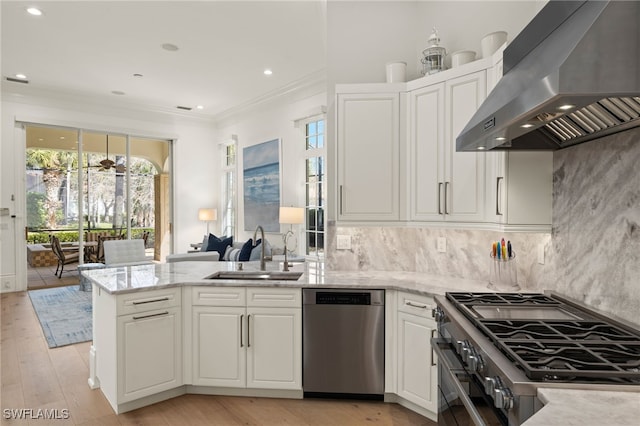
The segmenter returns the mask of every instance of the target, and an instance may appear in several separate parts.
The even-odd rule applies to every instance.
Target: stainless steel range
[[[629,326],[612,320],[601,314],[553,293],[474,293],[458,292],[434,297],[437,305],[432,314],[438,323],[439,336],[431,341],[438,356],[440,380],[439,424],[520,425],[543,406],[536,397],[538,387],[635,391],[640,393],[640,332]]]

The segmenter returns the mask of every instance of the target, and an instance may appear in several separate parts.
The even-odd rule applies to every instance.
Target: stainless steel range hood
[[[504,75],[456,140],[458,151],[474,151],[487,149],[506,150],[560,149],[640,125],[640,1],[555,1],[551,0],[504,51]]]

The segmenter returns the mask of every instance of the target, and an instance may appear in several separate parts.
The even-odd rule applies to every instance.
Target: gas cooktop
[[[492,341],[495,346],[521,369],[529,379],[539,381],[632,384],[640,385],[640,332],[600,316],[596,313],[540,293],[447,293],[446,298]]]

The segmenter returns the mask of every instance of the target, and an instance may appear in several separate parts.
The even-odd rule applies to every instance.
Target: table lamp
[[[207,230],[206,234],[208,237],[209,233],[209,222],[217,220],[217,210],[214,208],[200,208],[198,211],[198,219],[201,221],[205,221],[207,224]]]
[[[284,249],[284,262],[283,271],[289,271],[288,255],[287,253],[288,251],[287,246],[289,238],[295,234],[292,231],[292,224],[300,224],[304,223],[304,208],[296,207],[280,207],[279,212],[279,224],[290,224],[290,229],[283,235]]]

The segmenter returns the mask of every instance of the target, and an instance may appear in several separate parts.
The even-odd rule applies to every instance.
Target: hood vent
[[[634,1],[557,1],[551,0],[504,51],[504,76],[457,138],[457,151],[498,150],[556,150],[591,140],[640,125],[640,2]]]

